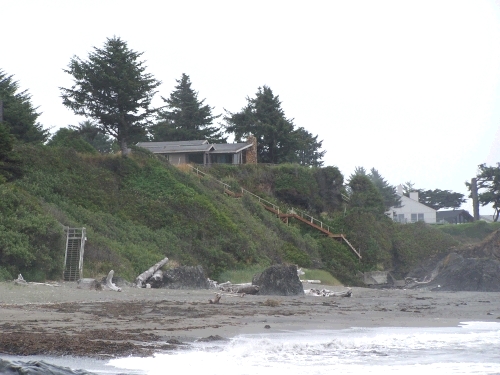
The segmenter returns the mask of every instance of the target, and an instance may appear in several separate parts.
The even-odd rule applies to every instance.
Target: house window
[[[398,214],[397,217],[397,222],[401,223],[405,223],[405,219],[404,214]]]
[[[188,161],[189,163],[200,164],[204,164],[204,154],[202,153],[190,153],[192,154],[188,154]]]
[[[424,221],[424,214],[422,213],[412,213],[411,216],[411,222]]]
[[[224,164],[232,164],[232,159],[233,155],[231,154],[212,154],[210,155],[211,159],[211,163]]]

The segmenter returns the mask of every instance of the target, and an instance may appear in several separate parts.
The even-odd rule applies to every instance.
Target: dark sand
[[[500,321],[500,293],[484,292],[434,292],[419,290],[352,288],[352,297],[280,296],[257,296],[247,295],[242,298],[224,295],[220,304],[209,304],[208,300],[214,297],[214,290],[184,290],[123,288],[122,292],[85,290],[77,289],[76,283],[62,283],[60,287],[37,285],[18,286],[4,281],[0,286],[0,353],[15,355],[67,355],[100,357],[133,355],[149,355],[155,351],[181,349],[196,340],[217,336],[228,338],[241,334],[264,332],[268,333],[298,330],[391,326],[409,327],[455,326],[464,321]],[[346,288],[312,285],[305,285],[305,288],[324,288],[340,292]]]

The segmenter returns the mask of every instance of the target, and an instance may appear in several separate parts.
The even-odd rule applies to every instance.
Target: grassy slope
[[[492,223],[487,223],[484,221],[477,221],[477,222],[454,225],[453,224],[436,226],[439,230],[452,236],[463,245],[474,244],[480,242],[484,239],[489,235],[500,228],[500,222]]]
[[[28,280],[61,277],[64,258],[64,236],[62,225],[87,228],[84,277],[95,277],[106,274],[110,269],[130,280],[165,256],[181,264],[205,266],[212,278],[224,277],[223,272],[234,269],[257,269],[276,262],[291,262],[307,268],[324,268],[344,283],[353,284],[359,282],[355,275],[359,271],[381,268],[396,268],[402,272],[421,258],[445,250],[456,243],[449,234],[422,224],[399,226],[389,221],[367,215],[343,215],[336,191],[328,186],[328,181],[341,182],[342,176],[333,168],[325,169],[303,168],[296,166],[264,166],[226,167],[213,170],[214,174],[235,185],[245,187],[278,203],[283,207],[292,206],[317,211],[329,225],[347,234],[352,243],[361,250],[364,257],[361,263],[345,245],[328,238],[300,223],[292,222],[287,226],[249,197],[234,199],[222,194],[220,186],[210,178],[199,178],[191,173],[186,173],[147,153],[135,152],[131,158],[125,159],[118,156],[79,154],[67,149],[24,146],[21,150],[25,175],[21,180],[0,186],[0,278],[12,277],[21,271]],[[339,213],[332,212],[331,207],[338,207]]]

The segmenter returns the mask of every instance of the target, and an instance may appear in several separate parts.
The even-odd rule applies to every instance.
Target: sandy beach
[[[149,355],[156,351],[180,349],[197,340],[229,338],[241,334],[319,329],[340,329],[354,327],[420,327],[453,326],[466,321],[500,321],[500,293],[452,292],[434,292],[419,290],[352,288],[352,297],[282,296],[246,295],[242,297],[223,295],[220,304],[209,304],[208,300],[214,297],[215,290],[185,290],[124,288],[121,292],[78,289],[76,283],[61,283],[59,287],[29,284],[23,287],[4,281],[0,286],[0,353],[15,355],[65,355],[107,357],[133,355]],[[303,288],[323,288],[340,292],[347,288],[305,284]]]

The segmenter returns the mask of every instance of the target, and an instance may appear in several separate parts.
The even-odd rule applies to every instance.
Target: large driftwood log
[[[82,278],[77,281],[77,288],[79,289],[98,290],[102,290],[102,286],[100,282],[95,279],[89,278]]]
[[[157,270],[151,277],[154,281],[159,282],[163,280],[163,271],[161,270]]]
[[[259,286],[255,285],[246,285],[248,286],[243,286],[238,288],[236,292],[236,293],[241,294],[247,294],[254,295],[258,293],[259,291]]]
[[[159,268],[152,276],[152,277],[147,280],[147,283],[153,288],[161,288],[163,285],[164,281],[164,272],[160,269]]]
[[[152,277],[155,272],[168,262],[168,258],[166,257],[161,261],[157,263],[141,274],[135,279],[135,283],[138,288],[142,288],[144,283],[145,282],[151,277]]]
[[[113,282],[112,284],[112,280],[114,272],[112,269],[108,274],[107,278],[106,279],[106,286],[110,289],[114,291],[121,292],[121,288],[117,287]]]

